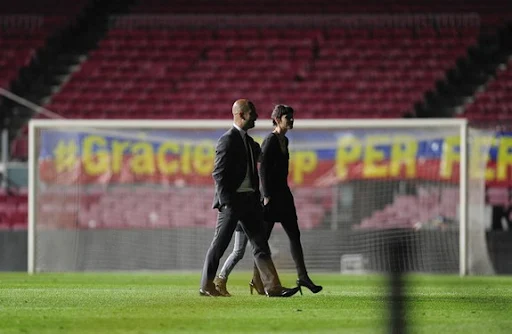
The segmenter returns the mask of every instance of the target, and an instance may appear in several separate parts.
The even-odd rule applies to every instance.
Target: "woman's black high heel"
[[[305,279],[297,279],[297,285],[302,296],[302,289],[299,287],[303,286],[307,288],[312,292],[316,294],[316,293],[320,292],[323,288],[322,286],[314,284],[309,277]]]
[[[257,290],[255,291],[260,295],[265,295],[265,291],[264,291],[263,287],[257,284],[256,285],[252,279],[250,283],[249,281],[250,292],[252,296],[253,293],[253,290]]]

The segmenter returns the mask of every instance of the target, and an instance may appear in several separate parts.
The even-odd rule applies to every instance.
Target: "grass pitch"
[[[235,272],[230,278],[228,288],[234,296],[230,298],[207,298],[198,296],[199,273],[178,273],[156,274],[151,273],[93,274],[39,274],[32,276],[19,273],[0,273],[0,333],[266,333],[388,333],[386,277],[381,276],[342,276],[338,274],[311,274],[316,283],[324,286],[324,291],[315,295],[305,289],[303,296],[297,295],[290,298],[270,298],[249,294],[248,282],[251,276],[250,272]],[[407,328],[409,333],[512,333],[512,277],[471,277],[411,275],[407,277]],[[282,274],[281,278],[285,286],[293,286],[295,274]]]

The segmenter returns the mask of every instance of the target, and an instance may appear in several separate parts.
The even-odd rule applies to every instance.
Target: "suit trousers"
[[[233,197],[231,205],[218,213],[216,228],[212,242],[207,252],[202,274],[201,283],[201,288],[208,288],[212,283],[217,271],[220,260],[229,245],[236,227],[238,223],[240,223],[252,246],[254,260],[260,274],[262,283],[267,291],[281,286],[275,267],[270,255],[270,251],[263,223],[263,213],[259,199],[256,193],[236,193]]]

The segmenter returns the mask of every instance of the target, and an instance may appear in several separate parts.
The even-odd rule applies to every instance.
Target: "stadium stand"
[[[451,71],[455,71],[459,60],[465,56],[469,47],[477,47],[479,29],[463,21],[454,23],[454,15],[441,16],[440,22],[428,29],[428,14],[423,22],[403,23],[410,29],[357,29],[349,28],[333,29],[283,29],[274,32],[272,20],[262,20],[258,29],[190,30],[168,30],[164,26],[153,29],[111,28],[95,49],[88,53],[88,58],[68,82],[57,88],[58,92],[49,96],[48,108],[74,118],[137,118],[141,117],[162,118],[222,118],[226,115],[214,114],[227,108],[226,102],[234,97],[249,91],[262,111],[267,109],[274,103],[294,99],[298,111],[302,110],[307,117],[342,117],[388,117],[413,116],[426,117],[438,106],[435,99],[428,101],[429,93],[435,94],[439,84]],[[146,16],[148,20],[155,20],[151,15],[174,14],[278,14],[376,13],[479,13],[485,26],[500,27],[508,16],[506,2],[494,0],[484,6],[475,1],[392,1],[376,4],[370,1],[356,4],[345,1],[310,3],[303,1],[267,1],[250,4],[226,0],[213,2],[155,1],[138,1],[128,10],[132,14]],[[19,141],[12,144],[12,155],[24,160],[26,141],[22,132]],[[256,73],[265,74],[235,85],[232,78]],[[196,107],[192,112],[188,107],[188,98],[197,100]],[[358,84],[348,88],[354,77],[358,78]],[[374,112],[375,101],[379,101],[380,111]],[[335,53],[333,48],[343,48],[342,54]],[[381,51],[390,48],[393,53],[385,54]],[[215,91],[208,88],[215,81]],[[360,54],[361,47],[368,51]],[[398,85],[401,80],[408,85]],[[255,91],[251,86],[259,86]]]
[[[105,32],[101,31],[108,21],[109,8],[103,8],[102,21],[95,40],[84,52],[77,66],[70,66],[65,80],[43,102],[48,109],[71,118],[226,118],[232,99],[249,94],[261,111],[268,110],[275,103],[292,103],[302,118],[346,118],[429,117],[429,112],[438,107],[436,98],[429,99],[429,93],[436,94],[455,72],[472,72],[473,67],[464,66],[481,47],[480,28],[470,24],[448,24],[454,16],[442,16],[444,25],[417,25],[406,23],[402,26],[357,28],[351,27],[324,28],[307,26],[300,28],[278,27],[270,19],[268,27],[232,28],[169,29],[157,26],[152,28],[124,27],[113,24]],[[484,32],[494,32],[505,27],[512,17],[508,0],[493,0],[482,4],[477,0],[427,1],[386,0],[382,2],[364,1],[281,1],[265,0],[252,4],[233,0],[211,1],[179,1],[137,0],[128,12],[135,15],[228,14],[357,14],[424,13],[427,19],[437,13],[478,13]],[[97,2],[84,0],[69,2],[64,6],[57,0],[22,0],[12,4],[0,4],[0,12],[7,14],[27,14],[27,8],[42,15],[27,29],[5,29],[7,19],[2,19],[3,29],[0,33],[0,45],[7,50],[0,55],[0,87],[7,88],[33,60],[37,49],[50,47],[46,42],[50,33],[65,27],[81,18],[81,32],[93,25],[92,13],[84,19],[83,8]],[[472,101],[460,116],[472,119],[510,119],[512,102],[508,93],[511,63],[505,64],[500,56],[484,76],[485,82],[492,78],[483,92],[469,91]],[[16,227],[26,223],[26,197],[21,196],[0,207],[0,226]],[[91,219],[101,226],[103,221],[100,204],[108,200],[92,196],[83,217],[78,217],[79,224],[89,224]],[[11,159],[25,160],[27,153],[27,128],[17,132],[18,138],[11,143]],[[319,222],[324,211],[321,204],[307,210],[316,213],[313,222]],[[164,224],[168,221],[164,212],[159,212],[154,224]],[[400,204],[392,204],[386,212],[396,213]],[[372,217],[364,226],[371,226],[381,218]],[[411,226],[413,218],[405,217],[404,224]],[[134,199],[127,195],[125,205]],[[190,110],[190,101],[194,101],[194,109]],[[502,68],[493,75],[496,66]],[[301,207],[307,206],[308,201],[303,201]]]
[[[424,95],[420,96],[422,101],[415,104],[413,115],[420,117],[451,117],[461,113],[463,104],[475,99],[473,97],[489,79],[494,77],[495,69],[501,64],[506,63],[512,46],[504,41],[511,40],[510,23],[512,19],[512,9],[507,0],[494,0],[483,3],[477,0],[453,0],[449,1],[435,0],[410,1],[406,0],[362,1],[355,3],[347,0],[310,2],[306,1],[279,1],[267,0],[252,4],[241,3],[230,0],[218,1],[214,3],[206,1],[198,1],[202,5],[197,8],[192,8],[187,1],[177,1],[172,4],[157,0],[138,1],[132,9],[133,14],[205,14],[214,13],[237,14],[261,14],[278,13],[282,15],[291,14],[365,14],[370,13],[379,14],[398,14],[425,13],[437,14],[452,13],[478,13],[481,25],[479,30],[485,38],[481,40],[478,47],[474,46],[471,54],[468,58],[457,59],[445,78],[438,78],[434,87],[430,87],[423,91]],[[468,114],[470,118],[479,119],[492,117],[481,113],[475,116],[475,109]],[[501,41],[492,40],[500,29],[502,34]],[[448,14],[446,21],[452,20]],[[389,105],[384,102],[384,108]]]
[[[69,118],[226,118],[229,102],[240,96],[252,96],[260,110],[269,110],[274,103],[292,101],[304,118],[333,117],[352,118],[385,117],[401,117],[404,113],[413,109],[414,103],[420,101],[424,92],[432,87],[469,47],[476,43],[476,31],[471,28],[444,29],[441,33],[430,29],[414,30],[409,28],[372,30],[366,29],[354,30],[342,28],[325,31],[318,29],[235,29],[191,31],[133,30],[112,29],[96,50],[90,53],[89,57],[46,107]],[[190,100],[196,100],[194,109],[190,110]],[[379,110],[374,107],[378,102]]]

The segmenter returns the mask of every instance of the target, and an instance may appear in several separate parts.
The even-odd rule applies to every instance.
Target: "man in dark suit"
[[[271,258],[269,245],[265,237],[262,206],[260,202],[259,181],[256,162],[260,153],[260,146],[247,134],[247,130],[252,129],[258,116],[254,104],[246,99],[239,99],[233,104],[232,111],[234,124],[232,128],[222,135],[217,144],[213,171],[212,175],[215,182],[215,193],[213,207],[219,211],[213,240],[207,252],[201,279],[200,296],[228,296],[217,290],[213,281],[217,271],[220,260],[228,246],[237,225],[239,223],[252,244],[255,263],[260,273],[266,294],[270,297],[289,297],[295,294],[299,289],[298,287],[289,289],[282,287],[273,262]]]

